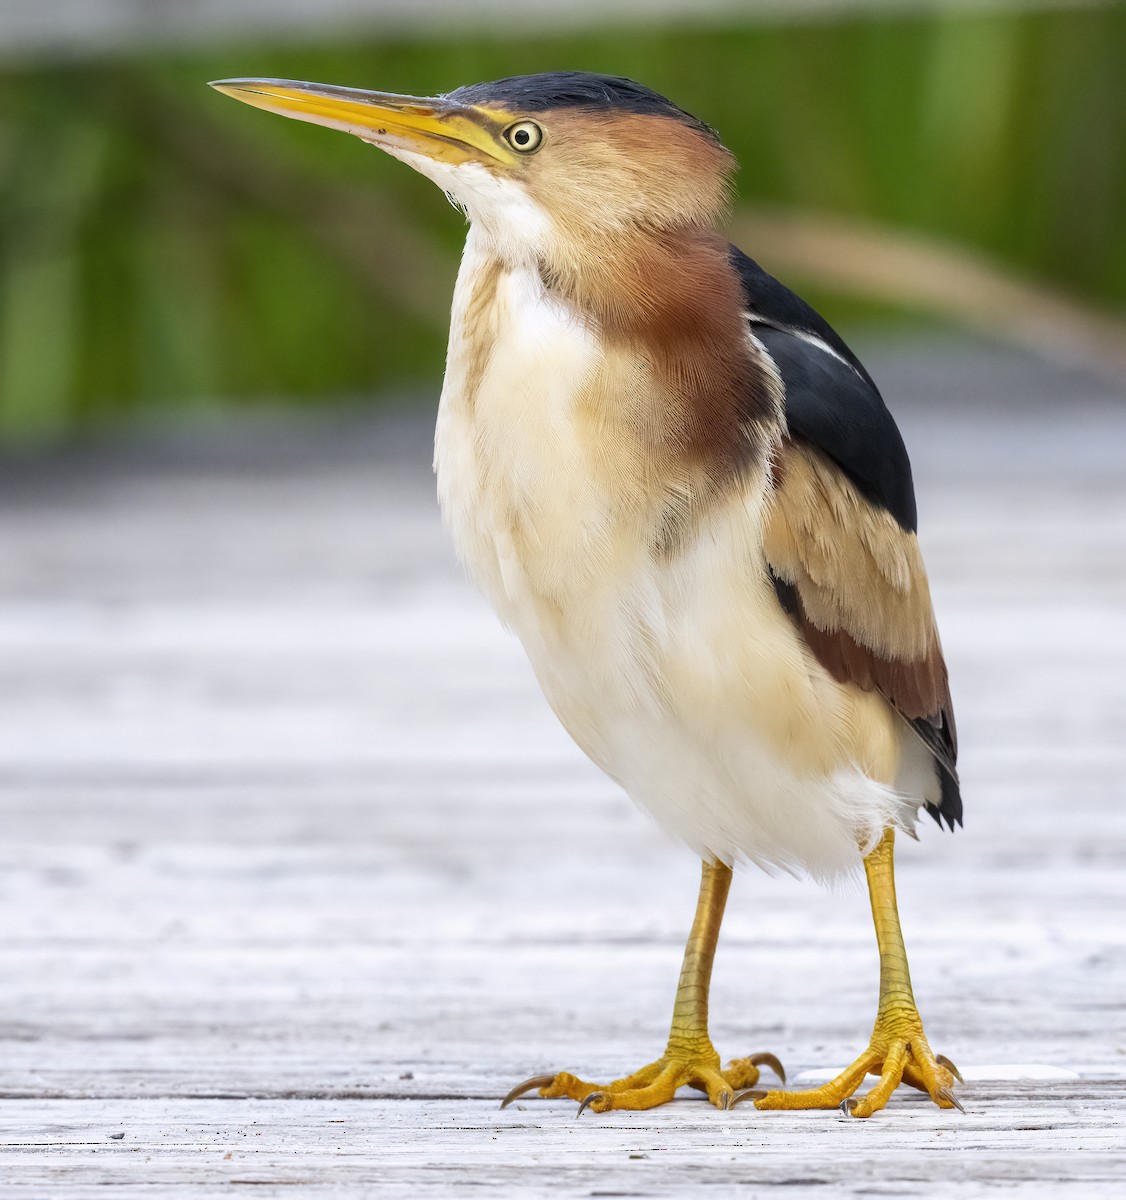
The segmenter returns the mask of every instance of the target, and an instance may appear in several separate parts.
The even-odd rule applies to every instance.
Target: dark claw
[[[851,1117],[854,1108],[858,1102],[853,1097],[846,1097],[839,1106],[842,1113],[847,1116]]]
[[[749,1099],[754,1100],[760,1099],[764,1097],[768,1094],[765,1089],[747,1088],[736,1092],[732,1098],[729,1107],[732,1108],[744,1101]]]
[[[597,1091],[588,1095],[581,1103],[575,1117],[579,1117],[591,1103],[597,1099],[605,1099],[605,1093]]]
[[[731,1092],[726,1089],[719,1094],[719,1103],[718,1107],[722,1110],[729,1110],[733,1105],[733,1097]]]
[[[529,1091],[545,1087],[551,1084],[556,1076],[553,1075],[541,1075],[529,1079],[519,1084],[510,1091],[499,1105],[502,1110],[515,1100]]]
[[[769,1066],[783,1084],[787,1083],[785,1071],[779,1059],[773,1054],[764,1052],[750,1056],[750,1062],[756,1066],[763,1065]]]
[[[944,1055],[938,1055],[936,1058],[937,1063],[945,1067],[955,1078],[960,1083],[964,1083],[964,1079],[956,1066],[949,1058]]]
[[[959,1112],[965,1113],[965,1109],[954,1093],[952,1089],[943,1087],[935,1093],[936,1098],[950,1102]]]

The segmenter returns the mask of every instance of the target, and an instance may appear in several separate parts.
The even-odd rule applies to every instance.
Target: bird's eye
[[[508,143],[517,151],[523,153],[530,153],[538,149],[543,139],[543,132],[540,126],[531,120],[524,120],[516,123],[506,129],[503,136]]]

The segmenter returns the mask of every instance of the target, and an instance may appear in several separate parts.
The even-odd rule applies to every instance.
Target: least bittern
[[[645,87],[624,79],[577,72],[510,78],[427,99],[281,80],[229,80],[213,86],[256,107],[356,134],[430,177],[471,221],[454,297],[446,378],[438,415],[435,457],[440,498],[458,553],[503,620],[522,640],[550,705],[583,751],[704,859],[703,885],[664,1055],[632,1075],[602,1087],[563,1073],[529,1079],[504,1101],[534,1087],[596,1110],[651,1108],[691,1084],[724,1109],[749,1096],[760,1109],[836,1107],[867,1117],[905,1080],[951,1108],[955,1068],[930,1051],[912,993],[896,909],[892,864],[895,828],[912,830],[921,807],[952,828],[961,818],[952,705],[919,544],[910,464],[899,432],[868,372],[825,320],[720,234],[734,161],[711,128]],[[781,1066],[766,1053],[722,1065],[706,1030],[709,974],[734,862],[745,860],[826,878],[865,865],[881,961],[879,1008],[869,1048],[833,1082],[809,1092],[756,1090],[760,1065]],[[880,1079],[860,1101],[850,1099],[869,1071]]]

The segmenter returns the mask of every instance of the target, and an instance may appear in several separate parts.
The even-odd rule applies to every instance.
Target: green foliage
[[[1110,308],[1126,305],[1126,74],[1122,68],[1126,13],[1114,10],[979,16],[951,14],[711,31],[661,29],[535,40],[476,39],[261,50],[246,44],[184,58],[167,55],[0,73],[0,440],[44,440],[150,410],[237,401],[314,401],[325,395],[434,388],[441,372],[447,305],[464,228],[435,188],[360,142],[237,106],[203,86],[206,79],[236,75],[285,76],[426,94],[505,74],[574,67],[636,76],[716,125],[741,161],[740,199],[854,215],[979,246],[1020,271]],[[855,306],[837,296],[828,315],[847,321]]]

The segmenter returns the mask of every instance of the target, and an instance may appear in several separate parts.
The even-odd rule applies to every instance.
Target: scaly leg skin
[[[736,1096],[735,1103],[752,1098],[759,1109],[817,1109],[838,1107],[854,1117],[867,1117],[882,1108],[901,1081],[928,1093],[940,1108],[963,1108],[953,1092],[954,1081],[962,1078],[948,1058],[934,1055],[927,1041],[913,995],[896,904],[893,867],[894,831],[889,828],[873,851],[864,859],[880,957],[880,994],[877,1016],[869,1048],[837,1077],[819,1088],[800,1092],[747,1090]],[[877,1082],[861,1099],[852,1098],[867,1073],[880,1075]]]
[[[739,1090],[753,1088],[759,1077],[759,1065],[768,1065],[785,1082],[783,1067],[772,1054],[762,1053],[731,1062],[724,1070],[708,1035],[708,995],[713,960],[732,874],[731,869],[723,864],[704,862],[697,911],[685,951],[667,1047],[661,1058],[628,1076],[606,1085],[590,1084],[566,1072],[534,1077],[514,1087],[501,1104],[502,1109],[528,1091],[539,1088],[539,1095],[546,1098],[567,1097],[580,1103],[579,1115],[588,1107],[597,1113],[617,1109],[643,1110],[668,1102],[682,1085],[704,1091],[715,1106],[725,1109],[731,1107]]]

